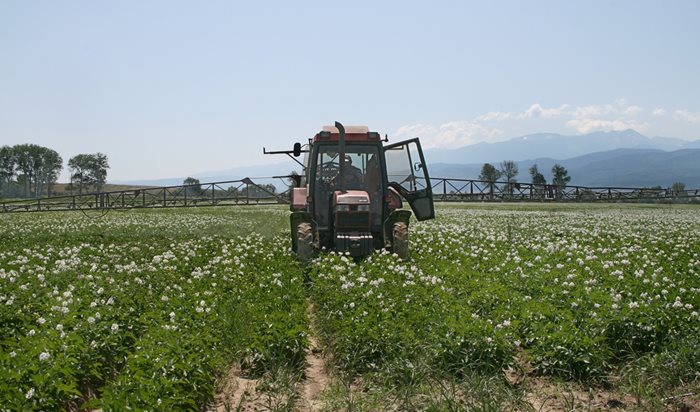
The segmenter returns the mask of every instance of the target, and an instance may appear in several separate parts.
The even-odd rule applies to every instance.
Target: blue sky
[[[338,120],[346,124],[365,124],[394,140],[420,136],[427,147],[455,147],[482,141],[497,141],[539,131],[572,134],[631,128],[649,136],[671,136],[686,139],[700,139],[700,1],[461,1],[245,2],[223,1],[189,2],[165,1],[7,1],[0,2],[0,144],[35,143],[55,148],[66,160],[77,153],[105,152],[111,161],[110,180],[173,177],[283,160],[262,156],[262,146],[282,150],[313,135],[323,125]]]

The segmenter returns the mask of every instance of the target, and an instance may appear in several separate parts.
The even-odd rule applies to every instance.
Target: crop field
[[[658,205],[475,204],[438,206],[436,220],[410,224],[411,258],[404,262],[384,251],[359,262],[332,252],[323,252],[306,268],[290,254],[288,211],[282,206],[116,211],[107,214],[67,212],[0,215],[0,410],[212,410],[524,410],[699,410],[700,398],[700,206]]]

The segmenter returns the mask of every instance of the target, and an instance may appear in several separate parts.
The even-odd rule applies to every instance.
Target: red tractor
[[[291,193],[291,223],[292,247],[299,259],[306,262],[311,259],[316,251],[323,249],[347,252],[354,257],[364,257],[376,249],[386,248],[404,259],[408,257],[408,231],[411,212],[402,208],[402,198],[408,202],[418,221],[434,218],[433,197],[426,164],[418,138],[384,146],[379,133],[371,132],[364,126],[344,126],[336,121],[335,126],[326,126],[303,146],[297,142],[292,151],[264,152],[270,154],[282,153],[299,157],[304,152],[304,173],[296,178],[296,184]]]

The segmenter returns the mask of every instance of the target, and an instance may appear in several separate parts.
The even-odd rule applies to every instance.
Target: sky
[[[176,177],[243,166],[282,162],[284,158],[262,155],[262,149],[291,149],[294,142],[307,140],[326,124],[366,125],[394,140],[419,136],[425,147],[458,147],[479,142],[495,142],[540,131],[571,135],[632,128],[645,135],[700,140],[700,3],[696,1],[375,1],[203,1],[0,1],[0,145],[35,143],[59,151],[65,162],[75,154],[102,152],[110,159],[109,181]]]

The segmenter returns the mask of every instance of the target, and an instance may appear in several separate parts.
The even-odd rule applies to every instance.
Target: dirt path
[[[207,409],[208,412],[243,411],[256,411],[276,409],[287,409],[287,407],[279,408],[275,406],[292,405],[295,410],[304,411],[319,411],[323,409],[323,401],[319,398],[321,394],[329,385],[329,377],[325,367],[324,353],[315,335],[313,303],[308,302],[307,307],[307,314],[310,325],[309,347],[306,351],[306,364],[301,378],[294,377],[290,380],[284,380],[283,387],[273,391],[269,390],[270,386],[277,387],[273,382],[269,381],[270,377],[263,377],[259,379],[250,379],[244,376],[237,364],[231,367],[216,396],[214,404]]]
[[[241,376],[241,372],[239,366],[235,366],[230,369],[222,386],[215,398],[215,404],[208,409],[208,412],[245,411],[255,411],[263,409],[263,403],[260,395],[257,391],[258,379],[248,379]]]
[[[306,352],[306,368],[304,371],[304,378],[299,389],[299,398],[298,409],[306,411],[320,411],[324,403],[319,399],[319,395],[329,386],[330,379],[327,373],[323,357],[323,352],[315,335],[313,304],[309,302],[307,306],[307,314],[309,319],[310,325],[309,347]]]

